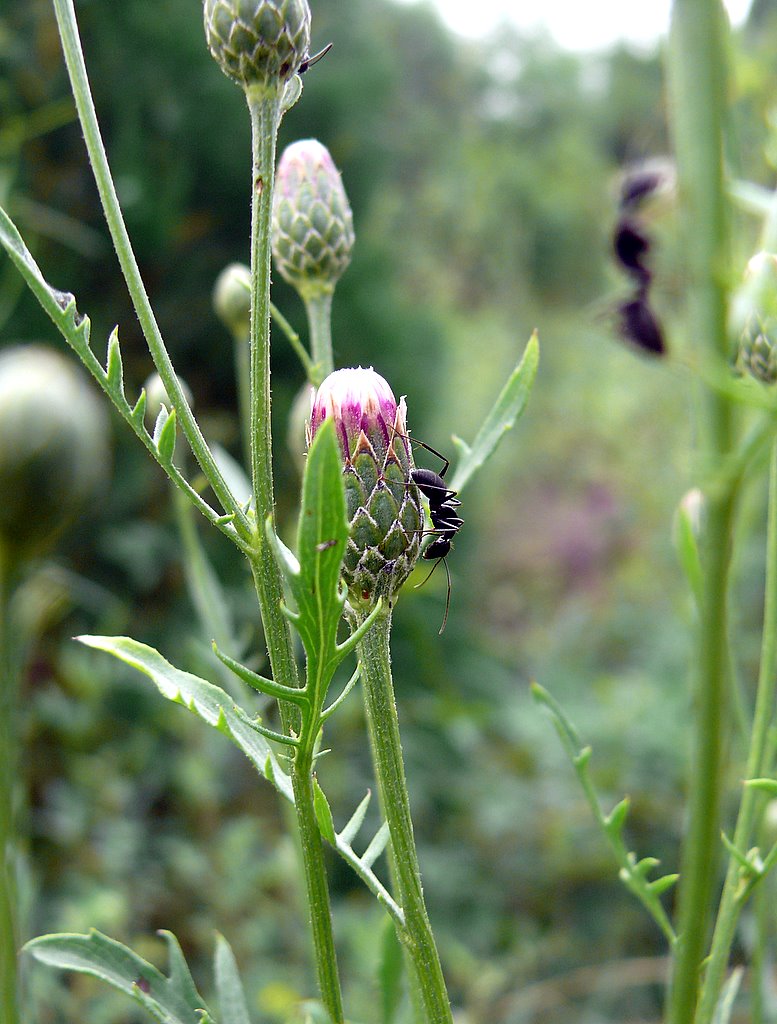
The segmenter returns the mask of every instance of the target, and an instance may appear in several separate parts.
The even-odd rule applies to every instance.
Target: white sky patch
[[[524,32],[546,29],[561,47],[577,51],[602,50],[622,40],[641,47],[652,47],[668,30],[671,0],[588,0],[584,3],[576,3],[572,0],[542,0],[541,4],[528,3],[523,0],[431,0],[450,29],[462,35],[471,35],[475,19],[479,35],[486,35],[504,21],[511,22]],[[734,24],[739,24],[745,19],[751,0],[724,0]],[[473,19],[473,9],[477,10],[477,18]],[[398,0],[405,3],[417,0]]]

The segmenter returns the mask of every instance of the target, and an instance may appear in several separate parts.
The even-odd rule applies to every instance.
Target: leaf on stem
[[[170,978],[166,977],[152,965],[122,944],[92,929],[88,934],[51,934],[34,939],[24,947],[38,960],[51,966],[95,976],[127,995],[141,1005],[161,1024],[200,1024],[203,1011],[207,1011],[204,1001],[197,991],[176,938],[169,932],[160,933],[167,942],[170,961]]]
[[[313,778],[313,794],[314,808],[320,831],[323,836],[330,844],[334,845],[336,841],[334,823],[332,813],[328,801],[315,776]]]
[[[450,485],[454,491],[461,491],[473,476],[493,454],[505,433],[512,429],[526,407],[536,375],[539,359],[539,343],[536,330],[530,338],[520,362],[511,374],[483,423],[471,446],[458,437],[454,437],[454,441],[461,455]]]
[[[337,643],[337,633],[345,602],[345,591],[341,583],[341,569],[349,534],[341,462],[331,418],[318,431],[307,455],[295,558],[268,525],[268,536],[294,602],[296,610],[289,615],[301,638],[307,657],[307,689],[316,717],[320,715],[327,689],[336,669],[350,648],[340,649]]]
[[[217,934],[214,967],[216,989],[222,1021],[226,1024],[251,1024],[247,1008],[245,996],[234,955],[228,942],[222,935]]]
[[[293,794],[289,777],[280,766],[276,755],[266,739],[256,728],[245,711],[237,706],[230,696],[217,686],[190,673],[177,669],[167,661],[153,648],[127,637],[79,636],[78,640],[86,645],[113,655],[151,678],[163,696],[176,703],[182,704],[210,725],[227,735],[249,758],[262,775],[268,779],[284,797],[293,803]]]

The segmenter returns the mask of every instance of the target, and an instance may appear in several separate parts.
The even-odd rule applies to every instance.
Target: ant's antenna
[[[301,75],[305,73],[308,69],[317,63],[332,49],[333,43],[330,42],[320,51],[312,57],[306,57],[301,63],[297,73]]]

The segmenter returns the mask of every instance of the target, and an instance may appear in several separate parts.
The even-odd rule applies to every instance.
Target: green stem
[[[441,966],[424,901],[407,790],[390,662],[390,637],[391,615],[389,610],[379,616],[359,644],[359,658],[361,665],[368,725],[375,758],[375,770],[383,811],[388,824],[399,896],[405,916],[405,928],[398,933],[413,962],[429,1024],[452,1024],[452,1015]]]
[[[306,749],[300,750],[295,760],[293,775],[293,785],[302,859],[305,872],[308,906],[315,956],[318,983],[323,1002],[334,1024],[344,1024],[344,1015],[332,925],[328,883],[325,869],[322,840],[315,813],[312,767],[312,743],[306,745]]]
[[[251,469],[256,521],[256,529],[250,561],[259,602],[273,678],[282,685],[299,687],[299,678],[289,624],[282,611],[283,593],[281,574],[264,532],[266,523],[274,517],[272,457],[270,366],[270,312],[271,219],[277,133],[282,111],[278,93],[268,88],[247,92],[252,129],[251,306],[250,363],[250,435]],[[321,997],[334,1024],[344,1024],[323,850],[313,803],[312,761],[315,738],[305,731],[292,766],[292,780],[305,876],[317,974]],[[300,733],[300,710],[283,700],[279,704],[284,734]]]
[[[669,75],[671,110],[678,170],[689,289],[689,335],[705,346],[710,360],[725,361],[727,353],[725,280],[728,266],[728,232],[724,199],[722,150],[726,68],[723,34],[723,13],[718,0],[674,0]],[[704,580],[697,644],[694,753],[691,774],[689,825],[682,852],[675,970],[668,1004],[670,1024],[688,1024],[696,1012],[701,965],[705,955],[717,885],[724,722],[729,658],[727,596],[734,503],[730,488],[708,490],[702,557]],[[703,394],[703,419],[701,427],[703,465],[713,469],[728,459],[732,445],[732,413],[727,399],[711,388]]]
[[[298,334],[276,306],[271,303],[271,315],[273,320],[281,329],[302,365],[307,378],[311,384],[318,384],[318,380],[316,370]]]
[[[317,387],[334,369],[331,326],[331,312],[333,293],[330,289],[305,299],[305,303],[309,326],[311,351],[314,377],[311,382]]]
[[[17,745],[15,733],[18,678],[16,662],[13,653],[13,634],[10,625],[10,600],[11,592],[10,569],[0,545],[0,1018],[8,1024],[18,1024],[18,910],[16,890],[16,841],[14,817],[14,792],[16,784],[17,756]]]
[[[769,733],[777,687],[777,442],[773,447],[770,475],[765,600],[760,669],[746,773],[748,779],[763,777],[767,771]],[[696,1018],[697,1024],[710,1024],[720,995],[740,913],[750,889],[742,875],[741,865],[732,857],[729,863]],[[744,786],[733,840],[734,846],[745,854],[749,848],[759,812],[765,798],[755,788]]]
[[[88,79],[72,0],[53,0],[65,59],[94,177],[117,256],[137,315],[153,361],[176,411],[177,418],[199,464],[226,513],[235,515],[235,520],[244,535],[250,530],[247,520],[223,477],[201,432],[179,382],[163,340],[146,292],[123,218],[100,132]]]

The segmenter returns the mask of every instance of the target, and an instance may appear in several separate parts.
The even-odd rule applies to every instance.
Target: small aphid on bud
[[[343,567],[343,574],[352,603],[369,607],[381,596],[390,602],[408,577],[419,556],[423,520],[418,489],[413,480],[412,452],[407,437],[405,400],[397,402],[388,383],[371,368],[358,367],[335,371],[324,380],[314,398],[308,433],[309,444],[326,418],[333,419],[342,456],[347,512],[351,531]]]

